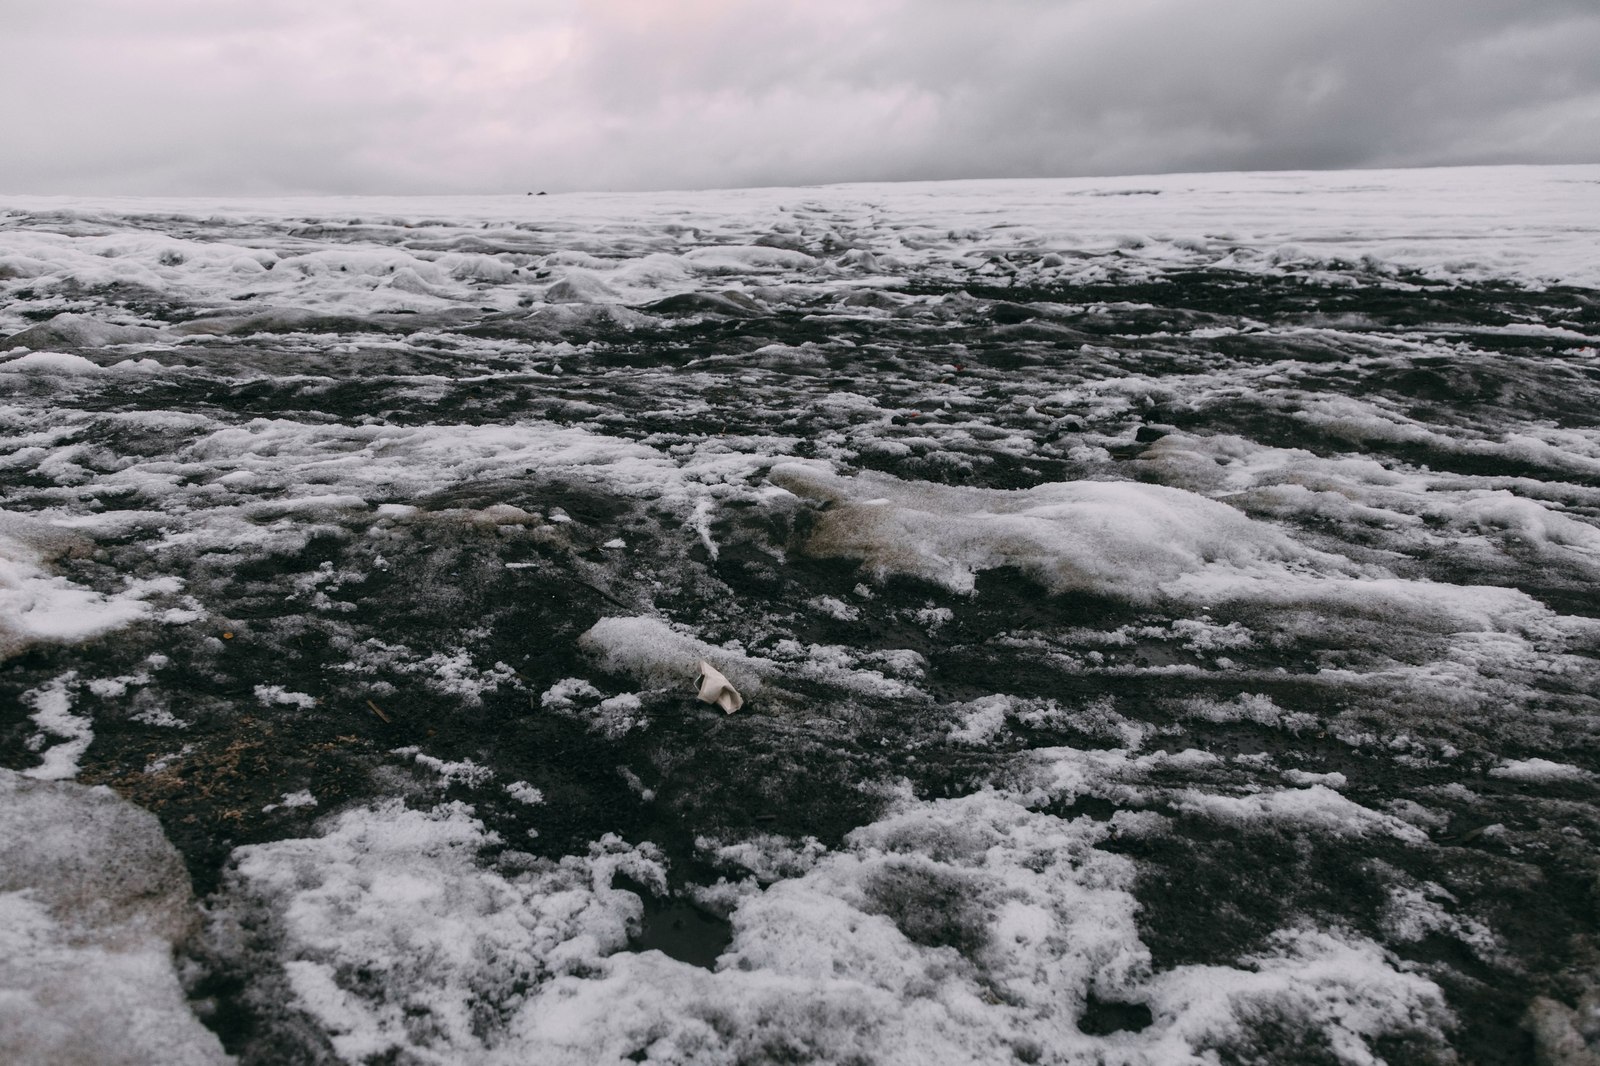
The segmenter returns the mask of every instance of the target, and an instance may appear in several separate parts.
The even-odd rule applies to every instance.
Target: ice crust
[[[1303,546],[1282,532],[1223,503],[1177,488],[1109,482],[1072,482],[1013,492],[904,482],[886,474],[864,473],[849,479],[822,472],[812,465],[780,464],[770,473],[774,483],[826,506],[804,546],[812,555],[854,558],[879,577],[907,574],[961,593],[972,593],[980,571],[1014,566],[1055,594],[1085,592],[1148,604],[1174,600],[1196,605],[1242,602],[1380,618],[1403,617],[1410,624],[1449,632],[1467,630],[1551,632],[1557,626],[1552,613],[1529,595],[1510,589],[1458,586],[1394,578],[1382,570]]]
[[[173,946],[190,936],[199,920],[184,865],[154,816],[119,799],[108,789],[30,780],[0,768],[0,1060],[20,1064],[140,1066],[155,1062],[186,1066],[231,1062],[215,1036],[192,1015],[172,961]]]
[[[1155,600],[1175,578],[1214,567],[1236,571],[1316,558],[1275,529],[1251,520],[1225,505],[1182,490],[1126,483],[1074,482],[1015,492],[910,484],[884,474],[862,474],[848,480],[797,464],[776,466],[770,475],[777,485],[828,505],[806,547],[813,553],[857,558],[879,575],[897,573],[920,577],[958,592],[971,593],[977,572],[1003,566],[1016,566],[1054,592],[1092,591],[1146,602]]]

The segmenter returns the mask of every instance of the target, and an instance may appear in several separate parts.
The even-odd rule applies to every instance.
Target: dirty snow
[[[0,761],[13,772],[0,819],[38,815],[8,841],[83,867],[76,881],[29,871],[5,892],[7,1054],[88,1047],[104,1061],[395,1062],[1324,1062],[1579,1061],[1592,1054],[1600,743],[1600,469],[1595,166],[917,184],[530,198],[0,201]],[[133,810],[65,779],[106,786],[155,813],[109,844],[79,808]],[[749,700],[734,716],[694,699],[702,659]],[[187,874],[207,907],[203,935],[180,883]]]

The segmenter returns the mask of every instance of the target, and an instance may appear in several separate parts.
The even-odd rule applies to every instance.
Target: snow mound
[[[1209,606],[1233,602],[1388,621],[1442,633],[1500,631],[1554,637],[1574,626],[1519,589],[1395,578],[1379,568],[1305,547],[1280,530],[1217,501],[1183,489],[1137,483],[1080,481],[1046,484],[1025,490],[996,490],[907,481],[872,471],[845,478],[813,464],[785,463],[773,467],[769,478],[778,486],[823,505],[802,547],[814,556],[856,559],[880,580],[892,574],[917,577],[959,593],[972,594],[980,571],[1014,566],[1055,594],[1088,593],[1144,604],[1167,603]]]
[[[595,658],[605,670],[629,675],[647,685],[662,688],[681,688],[687,693],[697,674],[697,663],[702,660],[710,662],[748,698],[761,690],[763,678],[776,668],[772,662],[706,643],[660,619],[645,617],[613,617],[602,619],[579,637],[579,646]]]
[[[37,349],[58,345],[85,348],[119,344],[148,342],[158,338],[161,332],[153,327],[120,325],[73,313],[61,313],[47,321],[14,334],[0,342],[0,350],[24,346]]]
[[[346,812],[324,824],[322,835],[241,848],[217,909],[213,935],[225,943],[266,945],[268,956],[254,960],[253,970],[269,973],[283,1001],[313,1020],[327,1034],[339,1059],[360,1064],[390,1053],[417,1063],[485,1062],[488,1050],[503,1041],[505,1022],[526,995],[560,975],[591,970],[607,955],[624,947],[643,910],[636,894],[611,887],[612,876],[622,872],[638,883],[664,888],[662,867],[650,846],[629,847],[610,835],[591,847],[590,855],[551,862],[522,857],[523,869],[493,869],[478,864],[478,851],[499,843],[466,806],[455,802],[421,812],[392,801]]]
[[[1146,602],[1160,598],[1167,583],[1186,574],[1221,569],[1248,573],[1290,562],[1328,562],[1329,558],[1300,547],[1284,534],[1221,503],[1181,489],[1122,482],[1066,482],[1013,491],[955,487],[906,481],[873,472],[846,478],[803,464],[780,464],[769,475],[778,486],[826,505],[805,547],[813,555],[857,558],[878,576],[904,573],[965,594],[973,591],[977,572],[1014,565],[1055,593],[1088,592]]]
[[[544,298],[547,303],[605,303],[619,301],[622,297],[594,272],[570,267],[562,278],[545,291]]]
[[[108,789],[30,780],[0,768],[0,1060],[10,1063],[86,1063],[132,1066],[155,1063],[195,1066],[229,1061],[216,1038],[188,1010],[171,958],[172,946],[189,935],[197,918],[184,865],[154,816],[125,803]]]
[[[81,356],[54,352],[31,352],[0,363],[0,374],[15,374],[20,373],[57,376],[74,376],[100,373],[102,369],[99,365]]]
[[[741,246],[729,245],[693,249],[682,256],[683,260],[696,272],[708,274],[762,273],[801,270],[816,266],[817,260],[802,252],[767,246]]]
[[[1531,758],[1523,760],[1508,760],[1488,771],[1490,776],[1510,780],[1528,782],[1583,782],[1593,780],[1596,775],[1580,767],[1540,758]]]
[[[1279,825],[1322,832],[1336,836],[1363,836],[1373,833],[1385,834],[1411,844],[1426,843],[1427,837],[1422,831],[1395,816],[1374,811],[1350,800],[1322,783],[1306,787],[1264,792],[1238,797],[1221,796],[1194,790],[1185,790],[1174,795],[1172,802],[1176,809],[1199,814],[1216,820],[1242,825]]]

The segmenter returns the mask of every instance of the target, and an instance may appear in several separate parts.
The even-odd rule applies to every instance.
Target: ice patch
[[[414,762],[437,775],[439,786],[461,785],[470,788],[475,788],[493,779],[493,770],[469,759],[450,761],[426,754],[414,745],[393,749],[391,753],[411,757]]]
[[[1291,572],[1271,576],[1213,571],[1184,574],[1166,585],[1164,591],[1181,600],[1211,604],[1249,604],[1276,608],[1318,611],[1333,615],[1400,623],[1409,627],[1446,634],[1465,632],[1522,632],[1553,637],[1569,624],[1533,597],[1518,589],[1489,586],[1465,586],[1387,577],[1341,579]]]
[[[230,1062],[217,1039],[191,1014],[172,962],[173,945],[189,937],[197,918],[183,861],[164,836],[155,817],[124,802],[107,789],[30,781],[0,768],[0,1059],[8,1063],[209,1066]]]
[[[278,802],[265,805],[261,808],[263,813],[269,813],[281,809],[297,809],[317,806],[318,802],[314,795],[308,790],[301,790],[296,792],[283,794]]]
[[[542,707],[559,711],[571,711],[579,705],[579,701],[586,703],[596,703],[603,698],[602,693],[586,680],[578,678],[568,678],[557,682],[541,695],[540,702]]]
[[[291,692],[278,685],[257,685],[254,689],[254,695],[261,704],[268,706],[276,705],[297,707],[306,710],[315,706],[317,702],[316,698],[307,693]]]
[[[730,867],[755,878],[764,885],[788,878],[800,876],[810,871],[828,850],[814,837],[808,836],[798,841],[768,833],[760,833],[731,843],[703,836],[695,839],[696,851],[718,867]]]
[[[1244,961],[1248,968],[1188,966],[1155,979],[1148,1003],[1160,1021],[1171,1019],[1162,1051],[1151,1058],[1156,1062],[1217,1061],[1202,1052],[1226,1049],[1234,1061],[1268,1061],[1251,1028],[1285,1024],[1314,1035],[1314,1043],[1325,1044],[1331,1060],[1351,1066],[1382,1066],[1375,1044],[1383,1036],[1410,1036],[1438,1046],[1450,1017],[1439,988],[1421,975],[1400,970],[1379,946],[1369,941],[1341,937],[1329,931],[1301,928],[1279,932],[1268,950]]]
[[[1192,697],[1182,702],[1180,711],[1182,715],[1219,723],[1246,721],[1272,727],[1281,727],[1297,733],[1303,729],[1314,727],[1319,721],[1316,716],[1301,712],[1291,712],[1281,707],[1268,696],[1258,693],[1244,693],[1228,701]]]
[[[697,662],[703,660],[713,663],[746,697],[753,697],[761,690],[764,677],[772,673],[774,666],[769,660],[752,658],[740,652],[711,645],[660,619],[644,617],[613,617],[602,619],[578,638],[579,647],[596,658],[604,670],[630,675],[655,688],[687,690],[696,675]]]
[[[989,793],[955,800],[899,803],[886,817],[851,834],[841,852],[770,836],[696,843],[703,854],[769,884],[765,891],[726,891],[735,937],[713,972],[625,946],[641,912],[637,896],[609,886],[618,872],[659,892],[665,873],[655,852],[609,838],[559,863],[506,853],[492,866],[480,855],[500,842],[459,803],[416,812],[395,802],[349,811],[325,823],[321,837],[241,848],[216,912],[218,942],[252,953],[255,979],[326,1032],[341,1060],[354,1063],[401,1049],[419,1061],[660,1062],[766,1061],[783,1056],[825,1061],[976,1064],[1025,1058],[1146,1066],[1213,1061],[1218,1051],[1240,1055],[1285,1029],[1329,1041],[1341,1063],[1376,1063],[1375,1041],[1397,1035],[1438,1043],[1447,1018],[1437,987],[1403,970],[1371,942],[1311,929],[1289,929],[1239,965],[1188,966],[1156,973],[1137,932],[1133,862],[1097,847],[1114,828],[1087,818],[1066,822]],[[1149,1026],[1105,1034],[1081,1021],[1090,1001],[1149,1004]]]
[[[71,354],[50,352],[32,352],[0,362],[0,374],[18,374],[23,373],[68,376],[99,373],[103,370],[99,365],[83,357]]]
[[[1177,809],[1244,826],[1265,824],[1287,826],[1327,833],[1336,836],[1362,836],[1376,832],[1413,844],[1427,843],[1427,835],[1414,826],[1394,816],[1375,811],[1356,803],[1323,784],[1314,784],[1309,787],[1265,792],[1232,798],[1188,789],[1174,794],[1171,801]]]
[[[497,869],[479,863],[480,850],[500,843],[463,804],[448,804],[421,812],[392,801],[346,812],[326,823],[320,836],[241,848],[215,911],[216,939],[233,944],[244,926],[263,923],[268,953],[250,961],[290,1003],[326,1032],[339,1059],[356,1065],[395,1051],[423,1062],[497,1061],[490,1052],[511,1055],[520,1050],[508,1033],[523,1002],[562,974],[589,972],[625,945],[643,910],[637,895],[609,886],[617,872],[658,889],[665,887],[659,858],[649,846],[631,847],[611,836],[592,846],[588,855],[554,862],[510,854]]]
[[[1310,930],[1287,930],[1269,950],[1235,968],[1193,966],[1156,974],[1136,931],[1131,863],[1093,847],[1107,830],[1086,819],[1072,823],[1029,812],[993,795],[907,807],[851,835],[845,851],[818,857],[805,872],[738,899],[732,918],[736,937],[714,973],[699,972],[653,954],[609,956],[594,976],[561,976],[528,1005],[514,1026],[523,1050],[551,1063],[635,1060],[668,1062],[800,1060],[972,1064],[1011,1061],[1094,1061],[1134,1066],[1212,1061],[1219,1050],[1248,1054],[1260,1027],[1284,1026],[1332,1040],[1339,1062],[1376,1063],[1373,1042],[1386,1035],[1413,1035],[1437,1044],[1446,1015],[1438,989],[1424,978],[1401,972],[1374,944]],[[1102,1002],[1149,1004],[1153,1023],[1141,1031],[1095,1032],[1080,1024],[1091,997]]]
[[[1298,786],[1320,785],[1335,790],[1341,789],[1347,786],[1348,782],[1347,776],[1339,772],[1320,773],[1296,769],[1287,769],[1281,774],[1286,782]]]
[[[1326,559],[1295,544],[1281,532],[1252,520],[1228,506],[1182,490],[1123,482],[1069,482],[1016,491],[974,489],[913,482],[869,472],[845,479],[808,465],[780,464],[769,475],[781,487],[830,506],[819,514],[805,548],[814,555],[856,558],[878,576],[906,573],[962,593],[972,592],[979,571],[1015,565],[1054,593],[1089,592],[1147,602],[1161,598],[1175,578],[1198,572],[1256,573],[1291,561],[1309,563]]]
[[[1479,921],[1453,913],[1455,897],[1437,884],[1415,882],[1396,871],[1386,871],[1398,875],[1396,884],[1392,885],[1381,919],[1385,935],[1397,943],[1415,943],[1431,935],[1445,935],[1459,940],[1487,962],[1503,963],[1500,943],[1489,928]]]
[[[809,606],[839,621],[851,622],[859,620],[860,615],[859,609],[835,597],[827,596],[813,598],[808,602]]]
[[[148,615],[150,607],[140,599],[140,590],[135,587],[118,596],[109,596],[74,584],[62,577],[49,575],[44,568],[48,561],[78,547],[77,536],[30,518],[0,510],[0,662],[37,643],[78,643],[120,628]]]
[[[550,286],[544,293],[544,299],[550,303],[597,303],[620,302],[621,296],[594,273],[578,268],[568,268],[562,278]]]
[[[804,547],[814,556],[855,558],[880,578],[894,573],[918,577],[960,593],[972,593],[980,571],[1015,566],[1054,593],[1088,592],[1144,604],[1258,604],[1388,620],[1445,633],[1464,630],[1556,634],[1564,623],[1539,601],[1517,589],[1400,579],[1333,555],[1303,547],[1278,530],[1218,502],[1177,488],[1120,482],[1066,482],[1013,492],[904,481],[870,471],[847,479],[810,465],[778,464],[769,475],[777,485],[824,504]],[[1197,651],[1249,646],[1250,633],[1191,619],[1180,635]]]
[[[134,673],[113,677],[89,679],[83,684],[92,694],[104,699],[124,697],[132,686],[146,686],[152,683],[152,670],[159,670],[168,665],[169,659],[164,655],[157,653],[149,656],[145,661],[145,665],[149,669],[141,669]]]
[[[772,247],[723,245],[690,250],[681,257],[695,272],[709,274],[734,274],[802,270],[816,265],[816,260],[805,253]]]
[[[602,700],[596,707],[590,724],[592,729],[613,740],[619,739],[632,731],[649,727],[648,718],[644,716],[642,701],[637,694],[625,693]]]
[[[954,743],[970,745],[983,745],[989,743],[1004,727],[1007,715],[1011,711],[1014,701],[1011,697],[1003,695],[991,695],[975,700],[957,709],[960,716],[960,724],[950,730],[949,739]]]
[[[120,325],[73,313],[63,313],[11,336],[0,343],[0,350],[17,347],[40,349],[56,346],[91,348],[110,345],[151,342],[160,336],[159,331],[151,327]],[[32,367],[48,373],[84,373],[84,369],[71,369],[77,364],[41,362]],[[95,370],[100,369],[86,359],[78,363],[86,363]]]
[[[72,714],[72,690],[76,684],[77,673],[72,671],[58,677],[38,688],[22,694],[21,702],[34,709],[31,719],[40,730],[29,739],[29,748],[42,752],[40,765],[24,772],[26,776],[39,780],[65,780],[77,776],[79,761],[93,741],[92,725],[89,718]]]
[[[1524,782],[1585,782],[1594,780],[1596,775],[1580,767],[1541,758],[1531,758],[1522,760],[1507,760],[1489,770],[1489,776]]]
[[[515,800],[526,805],[535,806],[544,802],[544,796],[542,791],[525,781],[516,781],[504,786],[504,791]]]
[[[485,696],[503,686],[516,683],[516,671],[507,664],[498,660],[489,668],[480,667],[469,650],[463,647],[450,651],[437,651],[421,658],[406,645],[387,643],[375,637],[346,649],[351,659],[338,668],[350,673],[368,675],[384,670],[415,678],[432,691],[458,700],[468,706],[481,706]],[[469,631],[465,636],[471,638],[474,634]]]

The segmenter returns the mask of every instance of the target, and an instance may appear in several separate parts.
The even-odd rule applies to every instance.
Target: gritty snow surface
[[[628,1064],[1594,1064],[1600,1042],[1600,166],[841,186],[649,195],[318,200],[0,200],[0,1057],[9,1063]],[[702,662],[743,696],[735,713],[696,698]]]

